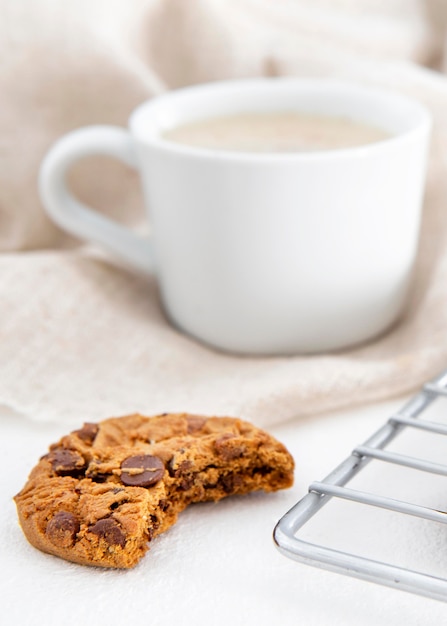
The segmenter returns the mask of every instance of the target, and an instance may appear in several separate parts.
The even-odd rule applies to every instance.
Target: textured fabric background
[[[421,67],[430,65],[442,70],[445,14],[442,2],[349,0],[160,0],[80,0],[61,3],[56,0],[0,0],[0,251],[0,404],[30,418],[49,421],[76,417],[92,419],[140,410],[147,413],[176,410],[242,415],[264,426],[321,411],[392,396],[409,390],[447,365],[447,222],[444,216],[447,204],[447,81],[443,74]],[[264,75],[332,76],[392,89],[414,96],[431,108],[435,124],[420,249],[409,306],[399,324],[378,340],[349,352],[309,357],[269,358],[243,358],[218,353],[180,334],[167,323],[160,308],[155,280],[142,280],[56,229],[45,215],[38,199],[36,177],[42,156],[56,138],[75,127],[95,123],[124,124],[134,106],[166,89],[224,78]],[[121,221],[139,228],[145,223],[137,176],[116,163],[97,158],[79,164],[72,173],[72,184],[80,198]]]

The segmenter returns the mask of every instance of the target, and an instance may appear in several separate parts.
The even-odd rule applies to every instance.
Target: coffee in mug
[[[251,112],[222,117],[212,117],[179,126],[164,132],[162,138],[176,143],[214,150],[221,150],[251,152],[301,152],[340,149],[369,144],[389,138],[390,133],[372,125],[342,117],[334,117],[285,111],[281,112],[259,113]]]

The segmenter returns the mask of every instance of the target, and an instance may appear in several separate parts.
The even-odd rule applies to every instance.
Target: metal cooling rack
[[[290,558],[307,564],[446,602],[447,598],[447,579],[436,577],[381,561],[377,561],[303,540],[295,535],[332,497],[340,498],[446,524],[447,513],[415,504],[346,487],[347,483],[363,469],[371,460],[376,459],[440,475],[447,476],[447,465],[440,464],[388,451],[384,448],[404,429],[415,428],[447,436],[447,425],[419,418],[434,400],[441,396],[447,396],[447,370],[429,383],[362,445],[356,447],[348,458],[344,461],[321,482],[313,482],[309,487],[309,493],[281,518],[274,530],[274,540],[281,553]]]

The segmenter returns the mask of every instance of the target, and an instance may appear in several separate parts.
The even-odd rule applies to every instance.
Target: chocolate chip
[[[108,478],[110,478],[111,474],[104,473],[96,471],[96,466],[92,466],[87,469],[86,474],[85,474],[87,478],[90,478],[93,482],[100,483],[104,483],[106,482]]]
[[[48,523],[46,529],[46,535],[51,543],[57,546],[65,548],[73,546],[76,536],[80,529],[80,525],[78,520],[74,514],[64,511],[60,511],[54,515],[52,519]]]
[[[126,538],[125,534],[116,520],[112,518],[105,518],[100,520],[88,530],[94,534],[105,540],[108,544],[113,545],[125,546]]]
[[[191,434],[198,431],[202,429],[205,424],[207,420],[205,418],[198,416],[191,415],[186,417],[187,423],[187,430],[188,434]]]
[[[253,474],[260,474],[261,476],[265,476],[269,474],[273,471],[271,467],[262,466],[253,469]]]
[[[195,481],[193,476],[184,476],[180,481],[178,487],[180,491],[186,491],[190,489],[194,484]]]
[[[191,470],[194,468],[194,464],[191,460],[187,459],[182,460],[177,465],[175,454],[169,462],[167,467],[170,476],[174,478],[181,479],[178,483],[178,489],[181,491],[185,491],[191,488],[195,482],[194,478],[191,474]]]
[[[181,461],[179,465],[178,466],[177,471],[182,475],[186,473],[193,468],[194,464],[191,460],[186,459],[182,461]]]
[[[128,486],[149,487],[154,485],[162,479],[164,474],[165,469],[163,461],[158,457],[150,455],[137,455],[128,458],[123,461],[121,465],[121,481]]]
[[[56,448],[51,451],[48,456],[48,459],[51,463],[55,473],[62,476],[67,475],[75,476],[81,474],[86,465],[85,459],[77,451],[63,448]]]
[[[234,475],[230,474],[225,476],[220,477],[218,483],[221,487],[227,494],[231,494],[236,492],[238,488],[242,486],[244,482],[242,476],[236,474]]]
[[[185,459],[176,466],[175,455],[170,461],[168,465],[168,472],[171,477],[178,477],[183,476],[189,472],[193,468],[194,464],[191,460]]]
[[[167,500],[163,499],[162,498],[159,502],[159,508],[164,512],[169,508],[169,504]]]
[[[93,458],[90,462],[85,472],[85,476],[95,482],[100,483],[104,483],[110,478],[112,474],[107,472],[101,471],[103,469],[101,460],[97,458]]]
[[[236,445],[232,440],[236,438],[236,436],[230,433],[227,433],[215,440],[214,445],[216,451],[224,460],[229,461],[243,456],[245,450],[242,446]]]
[[[97,473],[96,474],[92,474],[90,477],[93,482],[100,483],[105,483],[110,476],[109,474]]]
[[[92,444],[98,432],[99,428],[98,424],[86,422],[81,429],[73,431],[73,434],[75,434],[81,439],[87,443]]]

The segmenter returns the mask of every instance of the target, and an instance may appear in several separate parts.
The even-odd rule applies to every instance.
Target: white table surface
[[[12,497],[24,484],[29,470],[52,442],[78,424],[37,424],[3,411],[0,417],[0,448],[3,468],[0,484],[0,507],[1,567],[0,571],[1,623],[15,626],[36,625],[54,626],[91,624],[97,626],[117,624],[184,625],[277,625],[335,626],[447,624],[447,604],[306,566],[285,558],[274,547],[271,534],[276,522],[305,493],[310,482],[322,479],[359,444],[377,429],[402,404],[400,400],[319,416],[274,428],[270,431],[288,446],[296,461],[296,481],[292,489],[274,494],[255,494],[191,507],[181,515],[177,524],[154,542],[151,549],[135,569],[128,571],[111,571],[79,566],[42,553],[28,545],[19,527]],[[307,537],[336,547],[358,549],[368,556],[391,559],[396,563],[447,577],[447,526],[333,500],[304,531]],[[374,462],[363,471],[358,483],[370,490],[447,510],[446,478]],[[417,432],[405,439],[395,448],[440,462],[447,457],[447,438]],[[447,404],[435,408],[436,418],[442,420]]]

